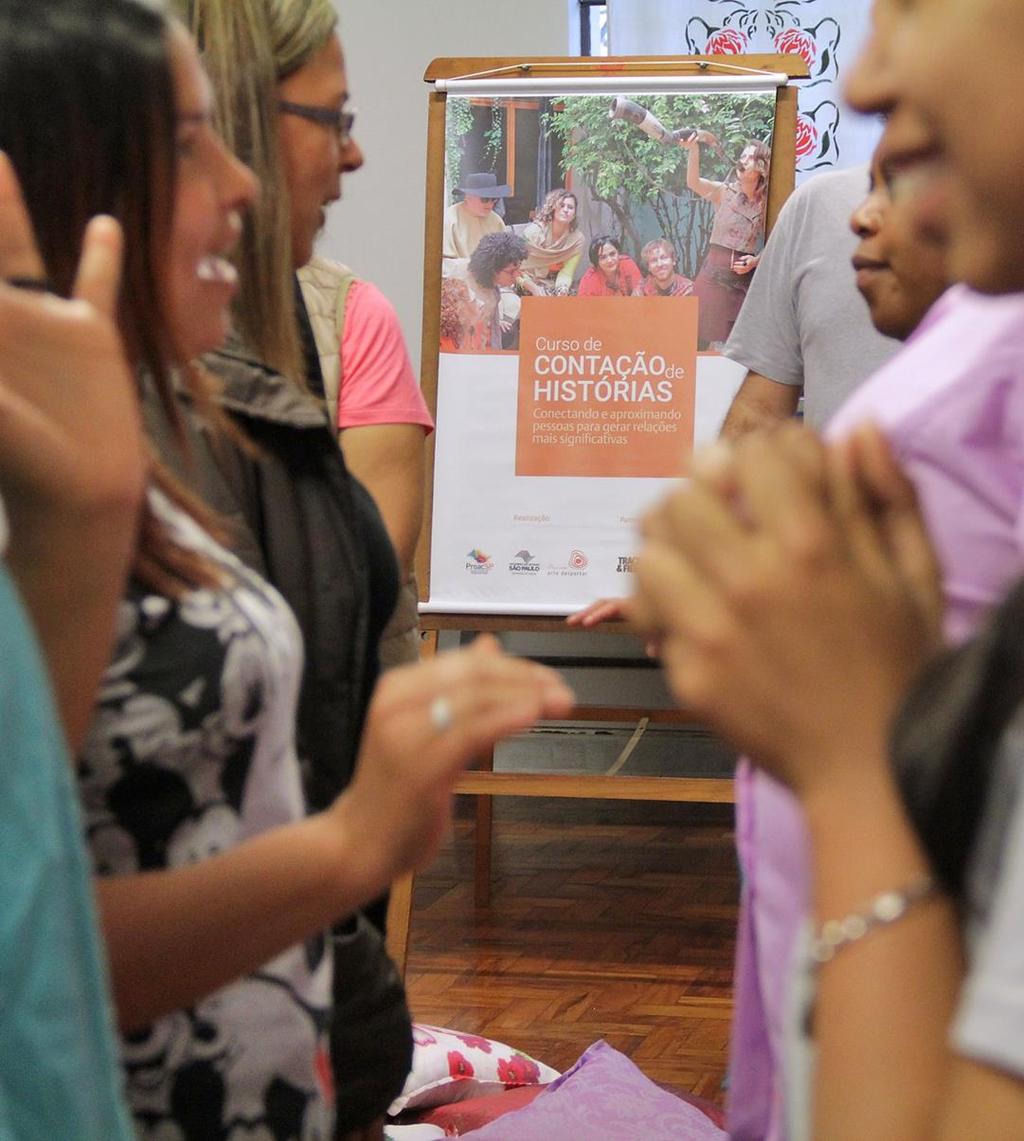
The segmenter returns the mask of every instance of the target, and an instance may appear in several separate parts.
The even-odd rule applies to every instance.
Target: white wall
[[[424,225],[425,162],[428,88],[421,77],[432,58],[450,56],[566,55],[569,48],[569,7],[564,0],[371,0],[333,0],[339,12],[350,90],[359,115],[355,135],[367,159],[362,171],[345,179],[343,201],[334,206],[318,250],[343,261],[380,286],[396,306],[417,370],[419,361]]]

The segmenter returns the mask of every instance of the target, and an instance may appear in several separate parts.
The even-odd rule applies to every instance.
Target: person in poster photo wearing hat
[[[445,212],[443,222],[443,242],[442,253],[444,258],[470,258],[483,236],[504,231],[505,224],[494,208],[498,201],[513,193],[509,185],[499,185],[495,174],[487,172],[467,174],[456,190],[462,193],[463,199],[449,206]]]

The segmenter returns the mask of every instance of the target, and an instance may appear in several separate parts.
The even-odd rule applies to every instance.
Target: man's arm
[[[735,440],[753,431],[771,428],[795,415],[801,391],[800,386],[777,381],[749,370],[728,411],[720,432],[721,439]]]

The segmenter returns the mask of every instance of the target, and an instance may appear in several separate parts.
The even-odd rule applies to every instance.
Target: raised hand
[[[119,225],[110,218],[95,218],[86,231],[72,299],[61,299],[46,291],[45,272],[15,174],[6,156],[0,155],[0,491],[12,529],[6,559],[32,617],[49,667],[69,743],[74,750],[91,718],[97,680],[109,653],[115,613],[133,552],[147,465],[136,387],[115,323],[120,277],[122,239]]]
[[[74,509],[115,499],[130,503],[140,499],[146,468],[136,389],[115,324],[122,252],[120,227],[112,218],[94,218],[86,232],[72,300],[62,300],[45,291],[23,288],[26,282],[45,282],[45,273],[17,181],[7,157],[0,154],[0,481],[0,487],[18,539],[20,527],[33,527],[39,510]]]

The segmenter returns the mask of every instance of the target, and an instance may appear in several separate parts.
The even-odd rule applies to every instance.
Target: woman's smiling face
[[[170,25],[169,54],[175,92],[177,169],[165,292],[169,325],[176,357],[183,363],[221,345],[229,328],[229,307],[237,287],[237,276],[228,258],[240,236],[242,214],[250,207],[258,192],[254,175],[229,152],[212,127],[212,99],[208,83],[191,40],[180,24]]]
[[[670,281],[675,271],[675,258],[664,247],[658,246],[648,254],[647,261],[648,270],[651,276],[658,284],[663,285]]]
[[[737,175],[741,189],[749,196],[756,192],[762,184],[762,173],[757,158],[757,148],[749,144],[742,152],[736,167]]]

